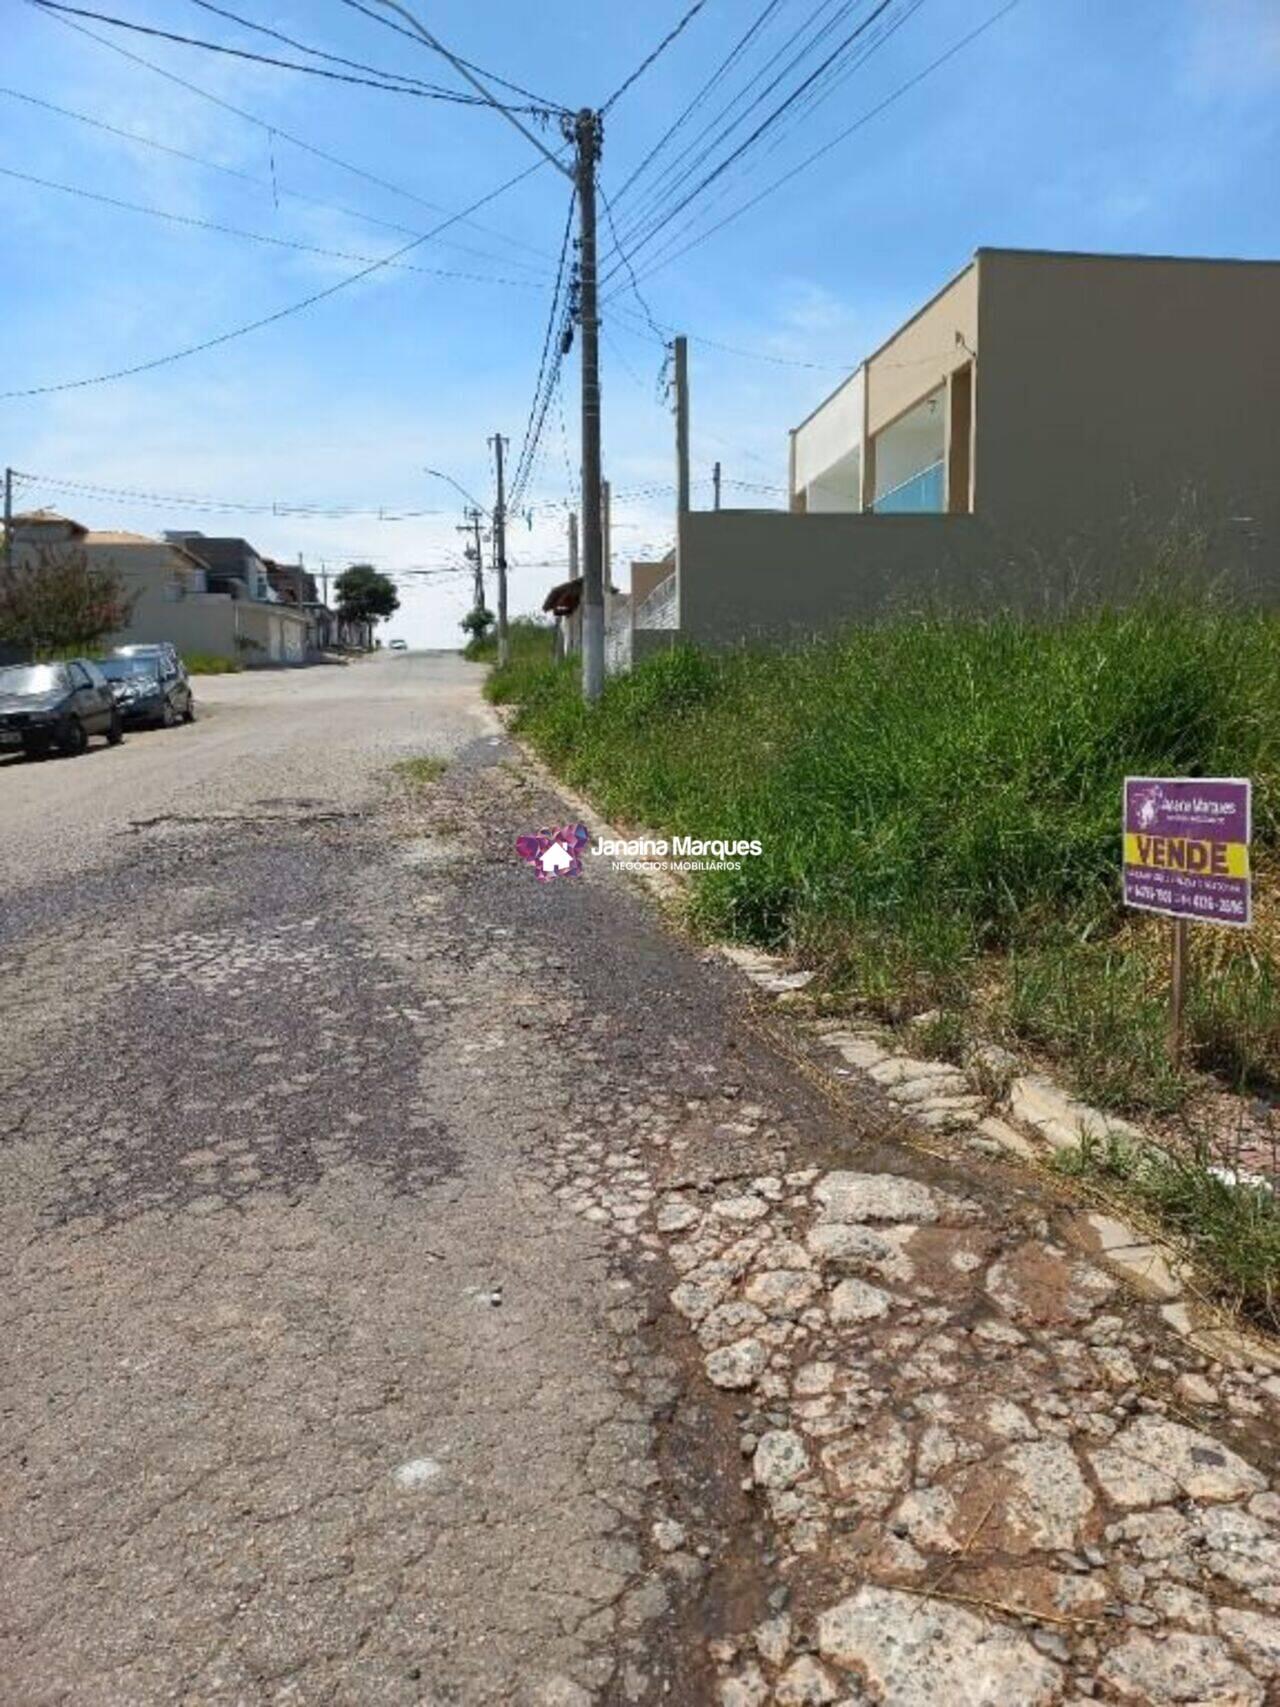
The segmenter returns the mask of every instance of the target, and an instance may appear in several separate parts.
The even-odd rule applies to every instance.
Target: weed
[[[423,789],[438,781],[448,767],[447,761],[434,755],[423,755],[398,761],[390,768],[413,789]]]
[[[216,654],[194,651],[182,654],[182,660],[188,675],[216,675],[241,672],[244,668],[239,660],[226,658]]]
[[[1280,1203],[1265,1185],[1231,1183],[1198,1161],[1139,1144],[1112,1133],[1105,1139],[1089,1138],[1076,1149],[1061,1152],[1056,1163],[1066,1173],[1111,1187],[1156,1216],[1183,1240],[1193,1256],[1212,1272],[1230,1303],[1273,1331],[1280,1327]]]
[[[1078,613],[1057,622],[916,618],[863,629],[789,652],[705,653],[679,646],[612,680],[590,714],[581,705],[577,660],[554,663],[548,630],[526,633],[510,667],[490,678],[491,696],[517,705],[516,725],[567,780],[592,796],[608,817],[668,834],[760,838],[765,851],[734,872],[701,873],[691,889],[693,918],[708,933],[798,951],[822,971],[824,984],[899,1022],[930,1008],[962,1013],[980,982],[1003,992],[998,1008],[1013,1032],[1064,1061],[1080,1089],[1110,1106],[1170,1111],[1186,1096],[1192,1077],[1170,1070],[1164,1052],[1167,934],[1162,924],[1123,913],[1119,885],[1120,798],[1124,774],[1246,774],[1255,778],[1255,847],[1264,859],[1280,840],[1280,620],[1198,602],[1148,601],[1129,608]],[[1229,932],[1196,932],[1195,954],[1214,974],[1194,983],[1188,1016],[1194,1064],[1228,1073],[1235,1083],[1280,1082],[1280,957],[1261,928],[1251,949],[1220,947]]]

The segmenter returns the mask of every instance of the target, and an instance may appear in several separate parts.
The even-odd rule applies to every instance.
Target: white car
[[[389,650],[394,651],[408,651],[408,643],[403,639],[398,638],[389,641]]]

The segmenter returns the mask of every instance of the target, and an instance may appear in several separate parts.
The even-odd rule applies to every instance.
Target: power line
[[[126,368],[76,380],[0,392],[0,400],[29,397],[83,388],[135,376],[209,350],[295,315],[330,298],[399,260],[405,255],[526,179],[541,167],[542,161],[535,161],[513,177],[437,227],[402,246],[391,254],[364,267],[327,287],[285,307],[192,345]]]
[[[753,147],[815,81],[824,72],[893,4],[895,0],[878,0],[871,11],[827,56],[816,69],[812,71],[724,158],[714,167],[666,213],[659,224],[653,224],[635,243],[632,253],[650,243],[661,228],[668,224]],[[762,94],[761,99],[777,86],[778,78]]]
[[[406,199],[434,213],[446,212],[442,207],[408,188],[306,140],[274,123],[203,88],[199,85],[136,53],[61,14],[39,8],[51,21],[90,40],[128,62],[144,67],[158,76],[215,107],[230,113],[265,133],[273,144],[278,139],[329,165],[335,166],[370,184]],[[536,254],[542,259],[551,259],[545,252],[509,234],[473,221],[465,221],[478,230]]]
[[[645,73],[678,37],[692,20],[704,7],[706,0],[694,0],[694,2],[662,40],[604,103],[600,110],[602,115],[608,112],[612,107]]]
[[[108,500],[185,509],[290,517],[329,519],[372,518],[382,522],[396,522],[440,515],[438,510],[401,509],[395,506],[360,507],[296,502],[228,499],[201,494],[178,494],[103,485],[71,478],[13,470],[13,479],[17,482]]]
[[[212,0],[190,0],[191,4],[198,6],[203,10],[320,59],[358,71],[365,72],[389,82],[404,83],[450,96],[454,92],[441,89],[439,85],[426,84],[420,79],[397,72],[390,72],[313,47],[277,30],[219,6]]]
[[[531,478],[535,456],[566,345],[566,317],[571,310],[564,300],[567,267],[574,212],[577,200],[576,190],[569,199],[554,290],[545,332],[533,397],[511,486],[508,502],[512,509],[518,509]]]
[[[654,262],[641,276],[647,277],[671,264],[749,211],[860,130],[992,28],[1019,4],[1019,0],[1007,0],[1004,5],[920,70],[823,145],[813,151],[730,213],[682,247]]]
[[[690,342],[747,359],[773,365],[805,370],[850,373],[857,367],[858,362],[819,362],[787,357],[746,348],[686,331]],[[632,335],[639,336],[640,317],[626,307],[619,307],[617,312],[634,321],[637,329]],[[677,329],[658,321],[652,323],[659,333],[675,335]]]
[[[237,48],[138,23],[100,12],[65,4],[63,0],[28,0],[40,9],[93,20],[109,26],[238,59],[289,70],[337,82],[423,98],[475,106],[481,104],[475,98],[432,85],[389,81],[386,74],[370,77],[341,72]]]
[[[784,0],[769,0],[763,10],[738,40],[713,74],[627,178],[618,193],[620,200],[656,157],[727,74],[752,40]]]
[[[275,178],[265,178],[160,141],[137,131],[125,129],[89,115],[5,86],[0,86],[0,97],[8,97],[72,120],[134,144],[143,146],[271,192],[276,199],[281,196],[367,223],[402,236],[419,235],[415,229],[383,219],[364,210],[330,202],[284,185]],[[538,271],[532,264],[514,256],[498,256],[492,250],[478,249],[454,240],[449,245],[462,253],[471,254],[490,260],[500,260],[506,265],[520,267],[532,273]]]
[[[520,85],[481,67],[459,55],[454,55],[459,64],[501,86],[524,96],[538,108],[548,112],[561,113],[569,110],[558,103],[546,100]],[[358,0],[342,0],[345,4],[381,25],[420,45],[424,45],[420,36]]]
[[[540,153],[567,176],[573,175],[540,139],[517,115],[517,109],[498,100],[471,67],[427,29],[416,16],[397,0],[380,0],[381,5],[391,8],[407,20],[419,41],[447,61],[480,96],[483,104],[500,114]],[[534,116],[545,121],[552,115],[544,108],[534,108]],[[558,116],[564,116],[562,109]]]
[[[42,178],[0,164],[0,175],[119,209],[187,227],[326,258],[370,263],[376,258],[231,226],[143,204],[135,203],[82,187]],[[548,287],[533,279],[510,279],[477,273],[422,267],[406,262],[385,261],[378,264],[430,276],[542,291]]]
[[[629,214],[628,238],[634,237],[659,211],[664,200],[691,178],[763,100],[771,90],[779,85],[831,32],[859,0],[819,0],[803,22],[770,51],[761,65],[728,97],[689,140],[680,154],[661,170],[655,182],[642,193],[639,209]],[[752,92],[772,72],[772,81],[752,97]],[[731,117],[745,100],[749,103],[737,117]]]
[[[907,0],[896,16],[888,14],[873,23],[859,49],[851,54],[839,51],[803,93],[794,91],[798,98],[762,146],[765,154],[775,152],[816,107],[824,103],[904,26],[924,4],[926,0]],[[696,225],[708,208],[694,210],[684,224],[667,233],[662,248],[648,258],[647,269],[652,271],[665,250],[675,248]],[[723,201],[732,191],[733,157],[726,163],[730,168],[712,197],[712,203]],[[656,214],[651,217],[646,240],[658,234],[664,215]],[[702,158],[710,159],[710,148]]]

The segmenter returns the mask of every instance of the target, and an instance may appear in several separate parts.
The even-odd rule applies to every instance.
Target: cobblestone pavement
[[[824,1096],[819,1071],[770,1047],[744,979],[665,928],[646,895],[590,863],[584,878],[539,885],[512,854],[514,835],[564,818],[478,707],[471,673],[451,660],[417,660],[228,691],[194,760],[146,753],[80,824],[62,765],[55,795],[78,864],[8,872],[0,945],[6,1048],[0,1060],[0,1425],[0,1699],[25,1707],[225,1703],[798,1707],[806,1703],[1003,1707],[1091,1701],[1253,1707],[1280,1698],[1280,1498],[1271,1490],[1280,1402],[1270,1370],[1224,1370],[1172,1335],[1157,1310],[1075,1243],[1076,1206],[1017,1168],[929,1131],[868,1075]],[[430,749],[452,761],[440,781],[416,796],[375,775],[396,754]]]

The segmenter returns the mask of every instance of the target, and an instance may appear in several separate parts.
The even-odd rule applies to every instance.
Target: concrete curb
[[[881,1029],[834,1023],[828,1026],[797,1020],[845,1063],[832,1076],[856,1072],[870,1076],[903,1111],[933,1133],[958,1139],[980,1154],[1002,1154],[1023,1165],[1045,1166],[1056,1153],[1090,1138],[1104,1141],[1111,1135],[1155,1145],[1137,1126],[1074,1099],[1041,1072],[1015,1073],[1016,1058],[990,1044],[972,1052],[967,1070],[946,1062],[914,1057],[893,1045]],[[1072,1230],[1083,1247],[1106,1264],[1144,1298],[1160,1303],[1160,1314],[1171,1330],[1203,1354],[1233,1368],[1256,1366],[1280,1372],[1280,1342],[1241,1330],[1203,1298],[1190,1264],[1171,1242],[1142,1231],[1114,1211],[1081,1214]],[[715,943],[712,950],[785,1007],[791,1007],[816,974],[787,967],[785,960],[762,949]],[[493,707],[498,722],[539,780],[571,807],[594,835],[623,840],[627,834],[600,817],[588,799],[567,787],[509,726],[509,708]],[[656,868],[631,873],[667,907],[686,897],[687,884],[674,873]],[[1009,1087],[994,1113],[989,1088],[992,1073],[1009,1069]]]

